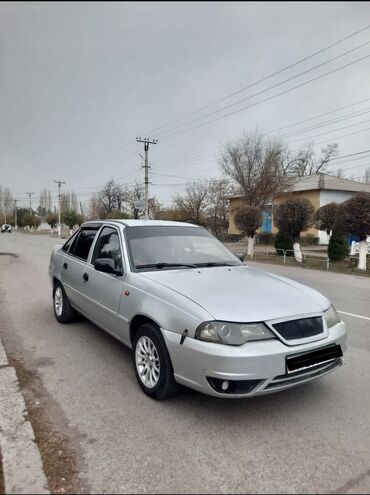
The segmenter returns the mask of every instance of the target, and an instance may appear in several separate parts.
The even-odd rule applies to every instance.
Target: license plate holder
[[[312,368],[321,364],[328,363],[337,359],[343,356],[343,353],[340,345],[332,345],[326,347],[298,354],[287,356],[286,361],[286,373],[289,374],[295,373],[307,369]]]

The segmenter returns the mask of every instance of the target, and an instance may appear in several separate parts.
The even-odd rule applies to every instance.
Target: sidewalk
[[[223,242],[224,245],[233,252],[242,253],[247,251],[247,243],[242,241],[235,242]],[[301,245],[302,252],[308,252],[321,254],[326,256],[327,250],[327,245]],[[274,246],[269,244],[254,244],[254,252],[266,253],[267,251],[274,252],[275,250]]]
[[[36,443],[32,426],[27,417],[26,405],[22,393],[20,392],[18,379],[14,368],[9,365],[3,344],[0,338],[0,450],[2,462],[2,469],[6,494],[48,494],[47,481],[43,469],[40,453]]]

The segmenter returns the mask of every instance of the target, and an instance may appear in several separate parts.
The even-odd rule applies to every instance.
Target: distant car
[[[1,233],[8,232],[6,233],[10,233],[12,232],[12,228],[11,225],[7,224],[3,224],[1,228]]]
[[[162,400],[175,392],[178,383],[210,395],[221,397],[247,397],[283,390],[322,376],[341,366],[343,353],[346,347],[346,328],[330,301],[317,291],[291,280],[245,265],[207,230],[198,226],[179,222],[128,220],[86,222],[64,245],[56,246],[51,255],[49,270],[56,319],[63,324],[72,321],[77,311],[132,349],[133,363],[138,382],[146,395]]]

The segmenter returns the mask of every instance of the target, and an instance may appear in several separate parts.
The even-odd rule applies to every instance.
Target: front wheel
[[[53,299],[54,313],[57,320],[61,323],[67,323],[72,322],[75,318],[76,312],[71,305],[63,287],[60,283],[57,283],[54,288],[53,295]]]
[[[174,378],[174,373],[170,357],[162,335],[158,327],[150,323],[141,326],[134,337],[133,348],[133,353],[135,372],[138,381],[143,391],[149,396],[156,399],[165,399],[175,394],[179,388]]]

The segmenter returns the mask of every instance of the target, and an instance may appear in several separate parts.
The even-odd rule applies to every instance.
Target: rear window
[[[79,233],[78,237],[74,240],[70,248],[69,253],[85,261],[87,260],[89,253],[90,249],[92,245],[98,230],[99,230],[99,227],[95,227],[93,228],[82,228]]]

